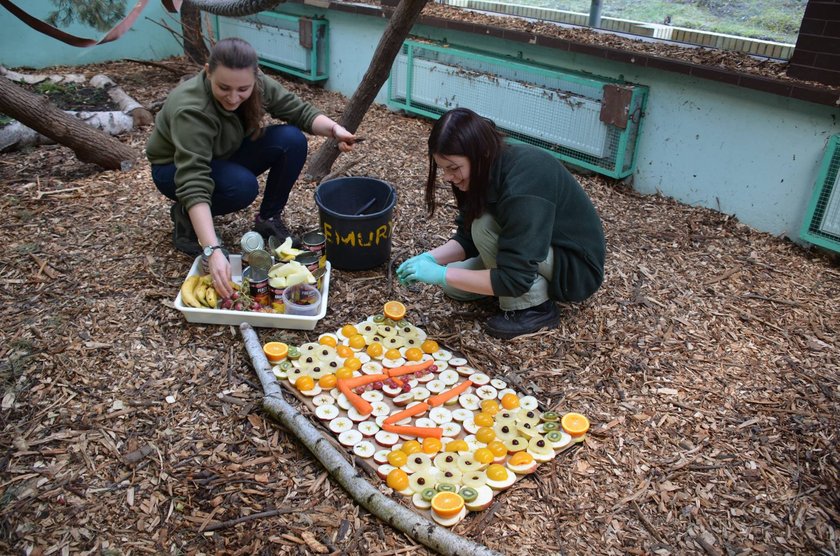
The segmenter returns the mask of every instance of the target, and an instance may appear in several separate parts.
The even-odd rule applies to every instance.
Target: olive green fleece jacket
[[[245,130],[242,119],[235,113],[225,110],[214,97],[206,74],[203,69],[197,76],[183,83],[171,91],[163,107],[156,117],[155,126],[146,147],[147,157],[152,164],[175,164],[176,196],[186,209],[200,203],[210,204],[215,184],[211,176],[210,162],[214,159],[227,159],[238,149],[245,137],[255,130]],[[294,125],[306,132],[311,133],[312,123],[321,112],[286,89],[276,81],[260,73],[256,83],[261,89],[266,112],[276,118]]]
[[[486,211],[494,217],[500,227],[497,266],[489,272],[494,295],[517,297],[527,292],[536,278],[539,263],[546,259],[549,247],[554,250],[554,273],[549,285],[549,295],[557,301],[581,301],[592,295],[603,282],[606,245],[601,220],[589,198],[578,182],[559,161],[546,151],[528,145],[508,144],[492,167],[486,201]],[[453,238],[461,245],[469,258],[479,255],[461,212],[456,219],[458,227]]]

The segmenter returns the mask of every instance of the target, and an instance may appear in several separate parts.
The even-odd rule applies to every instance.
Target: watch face
[[[203,248],[203,253],[205,257],[210,257],[212,254],[214,250],[215,249],[211,246],[208,246]]]

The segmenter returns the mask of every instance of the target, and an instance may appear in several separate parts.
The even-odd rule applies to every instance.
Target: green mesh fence
[[[454,107],[467,107],[491,119],[513,139],[538,146],[571,163],[611,177],[621,178],[630,175],[635,169],[637,144],[648,91],[647,87],[532,63],[473,50],[426,42],[406,41],[391,70],[388,93],[388,106],[435,119]]]
[[[840,252],[840,135],[833,135],[829,141],[817,180],[813,196],[802,227],[801,236],[812,243],[826,248],[836,252]]]

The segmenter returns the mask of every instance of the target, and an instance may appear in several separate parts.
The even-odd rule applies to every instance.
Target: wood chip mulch
[[[550,463],[500,497],[492,507],[463,521],[455,530],[505,554],[670,554],[837,553],[840,548],[840,455],[837,447],[840,428],[840,269],[827,257],[741,225],[734,217],[657,196],[641,196],[623,184],[597,176],[579,178],[603,217],[609,248],[606,282],[592,300],[565,308],[560,327],[507,342],[491,339],[481,328],[494,303],[462,304],[450,301],[436,287],[402,288],[386,266],[363,272],[333,272],[327,318],[312,332],[260,329],[261,339],[299,343],[378,311],[388,298],[407,303],[412,320],[479,366],[533,391],[552,409],[583,411],[594,424],[585,444]],[[0,382],[0,552],[20,554],[428,554],[354,504],[305,450],[260,411],[261,392],[236,328],[187,324],[172,303],[191,261],[172,249],[168,202],[154,188],[144,159],[128,172],[104,172],[76,160],[67,148],[52,146],[0,156],[3,263],[0,267]],[[398,189],[392,254],[396,262],[447,240],[455,211],[446,190],[439,191],[445,206],[429,219],[422,209],[429,122],[373,107],[358,130],[369,139],[338,160],[334,169],[386,179]],[[130,62],[73,69],[107,73],[144,105],[158,103],[177,82],[177,74]],[[299,181],[286,216],[296,231],[318,226],[313,181]],[[283,80],[293,90],[338,118],[347,99],[321,89]],[[234,246],[249,227],[253,209],[217,221],[226,244]],[[141,152],[151,129],[140,129],[122,139]],[[313,152],[322,139],[310,139]]]

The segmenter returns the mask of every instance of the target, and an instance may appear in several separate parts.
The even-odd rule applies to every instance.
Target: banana
[[[207,286],[211,286],[213,280],[211,275],[210,274],[206,274],[206,275],[201,276],[200,280],[202,284],[206,285]]]
[[[183,284],[180,291],[182,300],[185,305],[196,308],[201,307],[201,305],[198,301],[193,293],[200,279],[199,275],[194,275],[187,278]]]
[[[205,284],[200,282],[196,288],[193,293],[196,299],[197,299],[201,306],[206,306],[207,302],[206,301],[206,293],[208,286]]]
[[[210,308],[215,309],[218,303],[218,295],[215,289],[210,285],[206,290],[205,295],[206,305]]]

